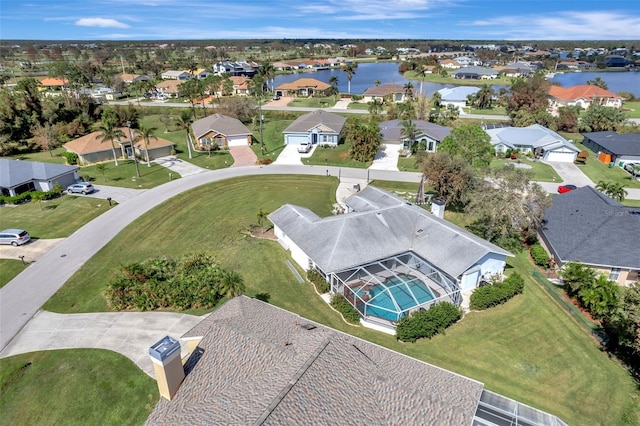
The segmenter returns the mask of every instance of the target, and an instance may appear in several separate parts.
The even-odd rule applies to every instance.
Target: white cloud
[[[91,27],[112,28],[129,28],[129,25],[110,18],[81,18],[76,21],[74,25]]]

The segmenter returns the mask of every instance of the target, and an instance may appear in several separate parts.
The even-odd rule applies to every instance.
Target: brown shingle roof
[[[316,90],[326,90],[330,88],[330,85],[321,81],[311,78],[301,78],[295,81],[287,83],[284,83],[276,88],[278,90],[299,90],[303,88],[313,87]]]
[[[256,299],[240,296],[229,301],[184,336],[189,337],[202,336],[200,357],[185,380],[172,401],[161,399],[147,420],[147,425],[200,424],[367,424],[471,424],[483,384],[315,323]]]
[[[69,142],[63,145],[68,151],[71,151],[81,155],[97,152],[108,151],[112,149],[110,142],[100,139],[101,131],[96,131]],[[170,145],[174,145],[174,143],[162,138],[156,138],[158,140],[151,138],[148,145],[149,149],[153,149]],[[121,141],[130,141],[129,130],[125,126],[119,129],[123,132],[124,136]],[[134,145],[139,148],[144,148],[144,142],[140,141]],[[113,141],[117,148],[118,145],[117,141]]]
[[[196,138],[199,138],[211,131],[214,131],[226,136],[251,135],[252,133],[240,120],[217,113],[215,113],[192,123],[192,127]]]
[[[404,88],[402,85],[392,84],[383,84],[368,88],[363,94],[363,96],[385,96],[391,94],[404,93]]]

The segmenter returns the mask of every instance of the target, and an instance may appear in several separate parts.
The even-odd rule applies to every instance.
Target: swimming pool
[[[426,303],[436,298],[430,288],[418,278],[402,274],[389,278],[381,284],[369,285],[361,286],[354,290],[361,299],[366,301],[364,304],[358,304],[358,310],[366,316],[374,316],[391,321],[396,321],[406,315],[406,311],[418,306]]]

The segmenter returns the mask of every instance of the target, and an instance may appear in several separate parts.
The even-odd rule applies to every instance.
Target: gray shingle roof
[[[252,133],[241,121],[235,118],[216,113],[203,118],[192,123],[192,127],[196,138],[199,138],[211,131],[214,131],[226,136],[252,135]]]
[[[542,229],[540,231],[552,250],[559,258],[560,262],[577,261],[594,266],[598,266],[640,269],[640,257],[637,250],[637,244],[640,239],[640,207],[626,207],[600,193],[592,187],[586,186],[564,194],[553,195],[553,205],[546,211]]]
[[[257,300],[241,296],[226,302],[185,336],[204,336],[200,343],[201,356],[172,401],[161,399],[147,420],[147,425],[206,424],[327,425],[362,424],[471,424],[483,387],[480,383],[304,319],[294,314]],[[314,329],[308,330],[301,325],[313,325]]]
[[[469,95],[474,95],[482,89],[480,87],[470,86],[459,86],[451,88],[444,88],[437,91],[441,96],[441,100],[445,102],[467,101]]]
[[[488,253],[496,253],[510,257],[510,253],[410,203],[385,191],[370,186],[347,200],[347,205],[357,212],[323,218],[319,218],[308,210],[297,206],[286,205],[269,215],[269,219],[303,250],[325,273],[336,272],[394,255],[412,251],[453,277],[458,277]]]
[[[48,163],[16,160],[0,159],[0,187],[9,188],[14,187],[20,184],[34,180],[49,180],[78,169],[78,166],[72,166]]]
[[[607,150],[616,155],[629,155],[636,156],[640,155],[640,133],[619,134],[613,131],[603,131],[599,132],[582,133],[583,136],[595,142]]]
[[[494,76],[498,74],[495,70],[478,66],[467,66],[469,67],[464,67],[457,70],[452,73],[453,76],[457,75],[472,74],[481,75]]]
[[[321,110],[316,110],[310,113],[306,114],[299,117],[284,130],[283,133],[297,133],[308,132],[314,128],[320,126],[326,127],[326,132],[330,132],[340,134],[346,121],[345,117],[332,113]]]
[[[422,120],[416,120],[412,121],[418,130],[418,138],[423,135],[427,136],[437,141],[442,141],[447,136],[448,136],[451,130],[450,128]],[[383,135],[383,140],[392,141],[400,141],[402,134],[402,120],[396,119],[383,122],[380,123],[381,134]]]
[[[564,138],[555,132],[538,124],[534,124],[529,126],[521,128],[515,127],[503,127],[484,130],[490,135],[492,145],[496,145],[502,143],[512,148],[516,146],[530,146],[534,148],[542,148],[547,151],[563,147],[575,152],[581,151]]]

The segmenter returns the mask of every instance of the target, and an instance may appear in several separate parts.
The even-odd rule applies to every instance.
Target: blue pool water
[[[391,321],[396,321],[406,315],[402,312],[435,299],[434,295],[427,285],[415,278],[405,275],[398,275],[400,276],[390,278],[384,282],[384,285],[375,285],[369,288],[369,299],[366,305],[360,307],[360,310],[366,315],[379,317]],[[355,291],[362,298],[366,292],[365,287],[361,287]]]

